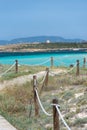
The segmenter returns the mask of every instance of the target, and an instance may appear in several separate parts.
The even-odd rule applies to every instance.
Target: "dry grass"
[[[0,77],[0,83],[2,81],[3,82],[5,80],[11,80],[11,79],[19,77],[25,75],[33,74],[41,71],[46,69],[46,67],[44,66],[38,66],[36,67],[32,66],[34,67],[30,66],[22,65],[18,67],[18,73],[16,73],[15,68],[15,66],[5,74]],[[4,73],[5,71],[9,69],[10,65],[0,65],[0,75]]]
[[[86,130],[87,119],[86,115],[87,109],[87,79],[86,75],[84,75],[76,76],[75,71],[72,72],[65,75],[55,76],[49,76],[49,79],[48,86],[44,86],[41,92],[42,93],[39,93],[42,103],[46,110],[47,111],[50,113],[52,112],[52,106],[49,104],[51,104],[53,99],[56,98],[58,99],[60,106],[60,110],[62,113],[66,121],[72,130],[76,130],[74,129],[81,130]],[[52,130],[53,124],[52,126],[53,121],[52,117],[50,118],[43,114],[42,110],[40,110],[40,115],[38,118],[34,116],[34,112],[33,95],[33,91],[32,84],[29,82],[27,82],[27,83],[20,86],[9,87],[5,89],[0,92],[0,114],[2,114],[7,119],[19,130]],[[60,120],[60,126],[61,130],[65,130],[65,128],[62,122]],[[40,92],[42,85],[39,84],[38,87],[38,91]]]

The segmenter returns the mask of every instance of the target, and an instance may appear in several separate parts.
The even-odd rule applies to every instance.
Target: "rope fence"
[[[40,66],[44,65],[50,61],[50,59],[47,59],[46,61],[36,64],[32,65],[34,64],[21,64],[21,65],[34,66]]]
[[[58,113],[63,122],[67,129],[67,130],[71,130],[67,123],[65,121],[59,109],[57,103],[55,106]]]
[[[72,130],[70,128],[64,119],[59,109],[60,106],[58,104],[58,100],[57,99],[53,99],[53,103],[51,104],[53,107],[53,114],[49,114],[44,108],[41,102],[37,89],[37,78],[35,74],[33,77],[33,85],[34,97],[35,111],[35,116],[39,116],[39,105],[46,116],[53,116],[53,124],[54,130],[59,130],[60,126],[59,125],[59,115],[60,117],[61,118],[64,125],[66,126],[67,130]]]
[[[35,89],[36,94],[39,104],[41,108],[45,115],[46,114],[48,116],[52,116],[52,114],[50,114],[47,112],[46,111],[43,106],[41,102],[38,94],[37,89]]]
[[[47,70],[44,75],[42,80],[39,82],[37,83],[39,84],[43,84],[45,80],[47,74]]]
[[[8,73],[15,65],[15,63],[9,67],[6,71],[0,74],[0,76],[2,76]]]
[[[76,76],[79,76],[80,74],[80,62],[78,59],[69,70],[66,70],[66,72],[59,73],[57,74],[52,71],[52,69],[54,66],[54,62],[55,58],[54,60],[52,56],[50,59],[48,59],[40,64],[32,65],[33,66],[43,65],[48,62],[50,61],[50,65],[51,69],[49,71],[49,68],[46,68],[43,78],[40,82],[38,80],[37,82],[37,77],[35,74],[33,77],[33,86],[34,100],[35,112],[35,116],[38,116],[39,114],[39,105],[46,116],[51,116],[49,117],[53,116],[53,124],[54,130],[58,130],[60,129],[59,122],[59,117],[60,117],[63,123],[67,129],[67,130],[71,130],[70,128],[64,119],[60,110],[59,107],[57,99],[54,99],[52,102],[54,103],[50,104],[53,106],[53,113],[51,113],[51,114],[47,112],[43,106],[41,101],[37,90],[38,84],[42,85],[41,91],[43,88],[43,87],[48,85],[48,83],[49,75],[60,76],[58,75],[63,75],[67,74],[71,72],[76,68]],[[0,74],[0,76],[2,76],[6,74],[12,69],[13,69],[14,66],[15,68],[15,73],[18,73],[19,71],[19,67],[21,66],[18,60],[15,60],[15,63],[10,66],[6,71]],[[83,61],[83,66],[81,67],[86,68],[86,58],[84,58]]]
[[[40,62],[42,63],[32,65],[28,64],[23,64],[29,66],[34,67],[35,70],[36,67],[34,66],[39,66],[46,65],[44,64],[50,62],[50,74],[54,76],[64,75],[69,73],[72,72],[76,67],[76,76],[79,76],[82,71],[79,71],[87,68],[86,67],[86,58],[82,58],[84,59],[80,61],[78,60],[77,59],[76,63],[73,63],[69,65],[69,68],[71,69],[64,71],[66,72],[62,72],[57,74],[52,71],[52,68],[55,67],[55,64],[53,63],[57,62],[57,58],[50,57],[52,58],[48,58],[46,61]],[[15,66],[15,73],[18,73],[19,69],[20,66],[24,66],[22,64],[21,65],[19,61],[21,60],[17,61],[19,60],[15,60],[15,63],[10,66],[6,71],[0,74],[0,76],[2,76],[6,74]],[[41,85],[43,83],[47,74],[46,74],[41,82]],[[86,72],[85,69],[84,72]],[[82,64],[82,68],[81,66]]]
[[[70,73],[72,71],[73,71],[77,64],[75,64],[71,69],[66,71],[67,72],[62,72],[58,74],[54,73],[51,69],[50,71],[50,74],[53,74],[55,76],[64,75]]]
[[[18,59],[18,60],[21,65],[34,66],[38,66],[43,65],[53,67],[54,66],[58,66],[56,67],[60,66],[64,66],[68,67],[72,64],[75,63],[76,60],[75,61],[76,58],[75,56],[75,59],[72,59],[72,57],[70,58],[66,57],[62,59],[63,58],[55,57],[49,57],[47,58],[33,58],[27,59],[29,58],[25,59]],[[78,61],[80,59],[81,66],[86,67],[87,65],[86,57],[83,57],[81,61],[81,58],[77,57]],[[0,61],[0,64],[2,62],[3,63],[4,62],[6,64],[10,64],[14,61],[9,59],[8,60],[4,61],[6,60],[2,61]]]

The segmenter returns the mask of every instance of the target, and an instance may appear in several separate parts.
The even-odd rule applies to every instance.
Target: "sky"
[[[0,40],[9,40],[17,38],[27,37],[34,36],[60,36],[66,38],[78,38],[82,39],[87,40],[87,0],[0,0]]]

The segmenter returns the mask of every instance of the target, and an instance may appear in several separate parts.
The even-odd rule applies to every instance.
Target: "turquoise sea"
[[[83,63],[83,59],[86,58],[87,58],[87,52],[83,51],[58,51],[54,52],[0,52],[0,64],[10,64],[10,65],[14,63],[16,59],[17,61],[18,59],[18,63],[24,65],[39,65],[50,66],[50,60],[52,56],[54,60],[54,65],[57,66],[69,66],[71,64],[76,64],[76,60],[80,60],[80,65],[84,64]]]

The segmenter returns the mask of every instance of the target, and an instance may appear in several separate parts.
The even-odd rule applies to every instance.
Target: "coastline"
[[[38,52],[36,53],[41,52],[87,52],[87,48],[62,48],[60,49],[26,49],[12,50],[13,49],[0,50],[0,53],[6,53],[4,52],[9,53],[23,53],[28,52],[26,53],[30,52],[31,53]]]
[[[33,44],[25,43],[22,43],[18,44],[14,44],[0,45],[0,52],[56,52],[60,51],[58,52],[69,51],[82,51],[87,52],[87,44],[83,43],[71,43],[73,44],[69,43],[48,43],[50,44],[42,43],[38,44],[32,43]]]

